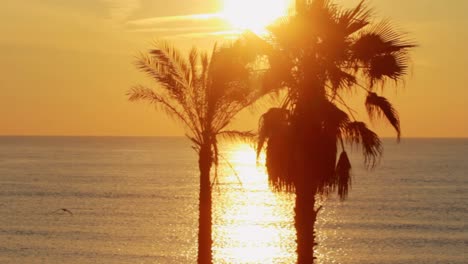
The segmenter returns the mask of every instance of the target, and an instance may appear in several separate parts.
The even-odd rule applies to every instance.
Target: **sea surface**
[[[0,263],[195,263],[197,251],[198,191],[198,178],[197,157],[188,140],[180,138],[70,137],[0,137]],[[318,263],[367,264],[447,263],[456,264],[468,263],[467,249],[468,245],[468,139],[403,139],[399,145],[394,140],[384,139],[385,151],[379,166],[372,171],[365,171],[359,149],[354,151],[351,158],[353,165],[353,186],[347,201],[341,202],[334,196],[320,201],[323,207],[317,225],[319,244],[317,248]],[[248,144],[228,143],[222,144],[222,156],[215,181],[213,197],[213,253],[215,263],[295,263],[295,232],[293,226],[294,195],[270,192],[262,161],[256,164],[254,151]]]

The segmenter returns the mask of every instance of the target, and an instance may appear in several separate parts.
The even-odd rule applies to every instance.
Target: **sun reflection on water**
[[[254,149],[246,144],[235,144],[226,149],[223,154],[231,164],[232,168],[224,160],[221,164],[219,174],[219,182],[213,195],[214,204],[213,217],[214,259],[216,263],[293,263],[295,259],[295,238],[292,217],[292,196],[271,192],[268,185],[267,177],[264,167],[264,156],[260,157],[260,164],[256,165],[256,154]]]

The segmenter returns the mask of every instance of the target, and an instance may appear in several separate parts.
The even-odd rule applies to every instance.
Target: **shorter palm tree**
[[[198,256],[198,263],[212,263],[212,194],[212,185],[210,175],[211,167],[218,164],[218,137],[252,137],[253,133],[236,131],[226,129],[236,114],[254,102],[263,95],[259,89],[250,89],[254,75],[250,63],[251,56],[243,50],[243,46],[239,40],[231,45],[220,47],[215,46],[211,54],[205,52],[199,53],[195,47],[190,51],[188,58],[184,58],[176,49],[166,44],[158,45],[146,55],[141,55],[136,66],[159,84],[153,88],[149,88],[142,86],[133,87],[128,93],[129,101],[145,101],[159,107],[185,127],[187,132],[187,137],[191,140],[199,158],[198,162],[200,174],[199,217]]]

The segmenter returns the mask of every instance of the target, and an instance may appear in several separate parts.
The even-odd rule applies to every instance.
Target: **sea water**
[[[186,138],[72,137],[0,137],[0,263],[196,263],[197,250],[198,198],[198,170],[196,154]],[[334,196],[320,199],[322,207],[316,227],[319,244],[316,249],[317,263],[369,264],[374,263],[467,263],[468,220],[468,139],[405,139],[398,145],[394,140],[384,139],[384,155],[378,166],[370,172],[364,168],[360,151],[356,149],[352,152],[353,182],[349,197],[344,203]],[[213,172],[213,254],[215,263],[295,263],[295,233],[293,221],[294,195],[270,191],[262,162],[256,162],[255,151],[246,143],[221,142],[221,155],[216,177]]]

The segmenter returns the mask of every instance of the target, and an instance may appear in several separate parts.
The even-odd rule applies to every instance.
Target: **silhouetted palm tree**
[[[194,47],[186,60],[176,49],[164,44],[150,51],[148,55],[142,55],[137,62],[138,68],[155,80],[158,85],[154,89],[138,86],[131,89],[128,94],[130,101],[145,101],[158,106],[176,120],[182,123],[188,132],[187,136],[193,142],[193,146],[199,156],[198,162],[200,173],[199,220],[198,253],[198,263],[212,263],[212,198],[211,194],[212,188],[210,173],[212,166],[218,164],[218,137],[251,137],[253,133],[225,130],[236,114],[263,95],[257,90],[251,89],[250,84],[252,73],[249,63],[249,58],[243,50],[239,41],[231,45],[219,48],[215,46],[211,54],[199,53]]]
[[[398,114],[386,98],[379,96],[376,90],[382,91],[387,80],[399,81],[406,75],[408,66],[408,51],[415,45],[401,34],[394,31],[388,21],[372,23],[372,13],[363,1],[353,8],[348,10],[342,9],[327,0],[317,0],[311,1],[297,0],[297,14],[281,20],[270,27],[271,39],[257,42],[268,57],[270,66],[266,74],[265,85],[274,90],[284,89],[286,93],[284,103],[278,108],[271,109],[261,117],[259,131],[258,149],[260,153],[266,141],[266,163],[270,182],[275,189],[295,193],[295,225],[297,237],[297,263],[313,263],[315,258],[313,248],[316,244],[314,226],[319,208],[315,208],[317,195],[327,195],[336,192],[342,200],[346,198],[351,181],[351,165],[347,155],[345,141],[361,146],[364,156],[365,163],[369,169],[374,166],[382,153],[381,139],[363,123],[355,119],[355,113],[347,104],[345,96],[354,94],[358,91],[363,91],[368,94],[365,103],[370,118],[386,117],[400,138],[400,126]],[[341,152],[337,161],[339,147]]]

